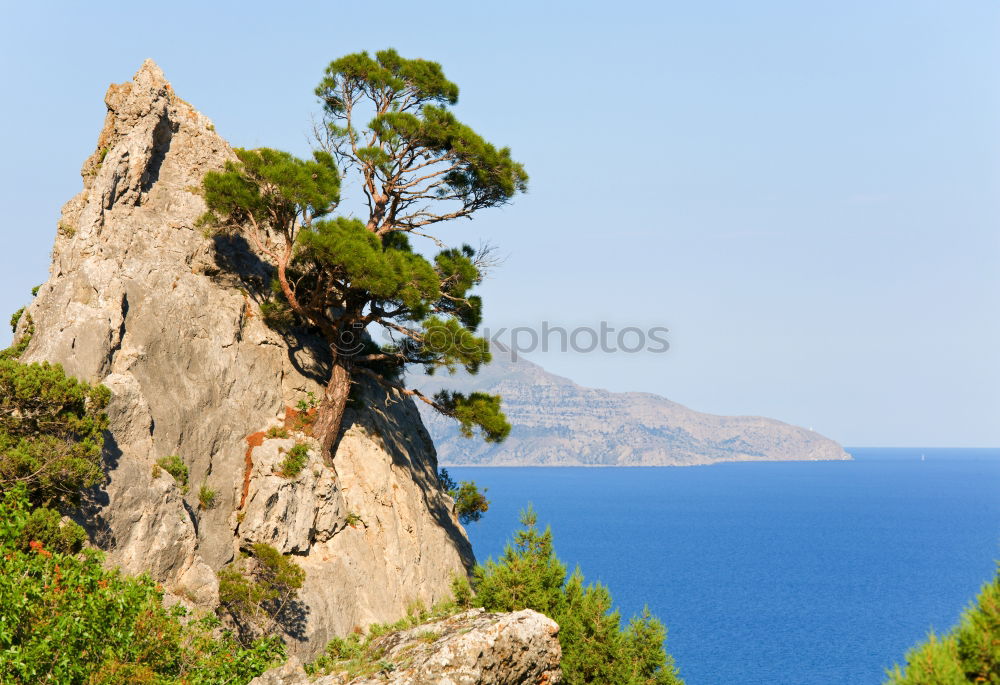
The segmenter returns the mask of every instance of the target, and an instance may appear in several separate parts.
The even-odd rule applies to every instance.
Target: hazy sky
[[[510,146],[531,174],[530,193],[511,205],[441,231],[448,242],[491,240],[507,259],[483,289],[491,328],[519,326],[666,326],[672,348],[666,354],[535,354],[528,357],[584,385],[653,392],[712,413],[766,415],[813,428],[849,445],[1000,445],[1000,5],[993,0],[623,2],[604,4],[516,2],[140,3],[4,3],[0,38],[2,122],[0,311],[12,312],[45,280],[60,205],[80,189],[79,165],[93,151],[104,114],[103,95],[108,83],[128,80],[146,57],[155,58],[180,95],[208,115],[233,145],[280,147],[305,154],[310,116],[318,110],[312,91],[328,61],[347,52],[395,46],[402,54],[438,60],[463,92],[455,113],[494,142]]]

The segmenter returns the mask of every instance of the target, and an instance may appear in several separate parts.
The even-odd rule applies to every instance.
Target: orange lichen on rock
[[[252,456],[252,452],[254,448],[262,445],[267,433],[263,430],[249,435],[246,439],[248,446],[245,455],[245,465],[244,480],[240,503],[238,508],[243,509],[248,496],[253,465]]]
[[[286,405],[285,414],[284,427],[289,430],[301,432],[311,436],[312,432],[312,426],[315,421],[317,411],[314,407],[303,412]]]

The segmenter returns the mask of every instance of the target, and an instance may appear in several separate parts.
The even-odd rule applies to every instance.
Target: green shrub
[[[62,685],[143,683],[205,685],[219,683],[246,683],[283,658],[283,646],[275,640],[258,641],[245,650],[228,634],[212,637],[219,623],[214,616],[184,621],[184,608],[163,609],[160,589],[147,577],[132,578],[103,568],[101,554],[90,549],[81,555],[67,554],[33,539],[26,550],[22,543],[41,529],[50,529],[51,514],[35,515],[23,486],[6,491],[0,500],[0,559],[4,560],[0,580],[0,683],[58,683]]]
[[[345,521],[346,525],[353,527],[360,523],[365,524],[361,516],[355,512],[350,512],[345,516]]]
[[[480,492],[476,483],[469,481],[455,482],[446,469],[442,468],[438,474],[439,485],[455,500],[455,511],[460,521],[464,524],[480,520],[482,516],[489,508],[489,502],[485,495],[486,489]]]
[[[550,616],[560,625],[559,639],[563,650],[562,666],[565,684],[572,685],[591,683],[630,685],[682,685],[673,661],[664,649],[666,631],[662,623],[645,611],[623,630],[608,589],[600,584],[586,585],[579,568],[566,580],[566,567],[554,554],[551,529],[539,533],[535,512],[530,507],[521,514],[522,530],[517,531],[499,561],[490,560],[474,569],[475,603],[491,611],[514,611],[530,608]]]
[[[31,549],[32,543],[38,543],[47,550],[67,554],[79,552],[87,538],[85,531],[77,524],[71,521],[63,521],[61,515],[57,511],[43,507],[32,510],[25,520],[18,542],[22,552]]]
[[[887,685],[948,685],[964,683],[981,683],[991,685],[1000,683],[1000,566],[992,581],[984,585],[976,601],[965,610],[958,626],[945,636],[940,638],[931,633],[926,642],[907,652],[905,671],[897,665],[887,673]]]
[[[305,573],[291,558],[284,556],[274,548],[262,543],[256,543],[238,560],[218,571],[221,610],[229,615],[236,627],[242,642],[247,645],[252,644],[254,640],[276,634],[279,629],[292,633],[300,627],[295,624],[302,617],[294,615],[298,608],[296,598],[305,578]]]
[[[456,606],[461,609],[467,609],[473,607],[474,595],[471,586],[467,577],[463,575],[454,575],[451,581],[451,588]]]
[[[438,473],[438,481],[441,488],[446,492],[450,493],[458,489],[458,485],[452,478],[446,468],[441,468]]]
[[[156,464],[173,477],[176,482],[180,485],[182,490],[186,492],[189,478],[189,469],[183,461],[178,455],[168,455],[157,460]]]
[[[102,481],[101,457],[107,420],[104,411],[111,393],[102,386],[91,386],[66,375],[61,366],[44,363],[23,364],[13,359],[0,359],[0,493],[19,483],[24,485],[33,504],[53,507],[78,502],[81,491]]]
[[[306,398],[303,398],[297,401],[296,406],[297,410],[301,412],[306,412],[317,407],[318,402],[314,393],[310,391],[307,394]]]
[[[200,487],[198,495],[199,505],[202,509],[209,510],[215,507],[217,494],[216,491],[208,487],[206,483]]]
[[[22,307],[11,315],[10,323],[12,332],[16,332],[17,326],[22,316],[26,309],[26,307]]]
[[[261,302],[260,308],[262,319],[266,325],[275,330],[281,332],[287,331],[295,326],[297,322],[296,318],[290,307],[284,302],[273,300]]]
[[[25,351],[30,343],[35,331],[35,327],[31,315],[27,313],[23,313],[17,317],[19,322],[22,315],[27,323],[21,336],[15,338],[11,346],[1,351],[0,352],[0,360],[17,360]],[[15,324],[12,317],[12,324]]]
[[[279,474],[284,477],[291,478],[297,476],[307,464],[308,458],[308,445],[304,443],[297,443],[287,452],[283,461],[279,467]]]
[[[286,428],[282,427],[272,427],[266,432],[266,437],[270,439],[279,438],[287,438],[289,434]]]
[[[310,675],[322,675],[335,673],[344,674],[349,681],[358,677],[391,672],[397,665],[383,660],[384,650],[375,641],[380,637],[440,620],[457,613],[463,609],[454,601],[440,603],[428,610],[419,602],[411,604],[407,617],[390,624],[371,624],[364,633],[358,629],[345,638],[335,637],[328,644],[324,653],[313,662],[304,666]],[[441,635],[435,631],[426,630],[416,636],[419,640],[434,641]]]
[[[455,501],[455,509],[460,521],[464,524],[480,520],[482,516],[489,509],[489,502],[485,496],[486,489],[480,492],[477,485],[470,481],[462,481],[458,490],[450,493]]]

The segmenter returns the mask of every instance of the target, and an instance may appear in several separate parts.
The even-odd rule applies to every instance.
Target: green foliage
[[[474,595],[471,586],[467,577],[463,575],[456,575],[452,577],[451,586],[455,604],[459,609],[464,610],[473,607]]]
[[[907,652],[905,670],[896,665],[888,674],[887,685],[946,685],[965,683],[980,683],[994,685],[1000,683],[1000,566],[992,581],[984,585],[975,602],[965,610],[958,626],[945,636],[940,638],[931,633],[926,642]]]
[[[47,550],[66,554],[73,554],[80,551],[87,538],[86,532],[77,524],[71,521],[63,521],[63,517],[56,510],[40,507],[32,510],[27,516],[17,541],[22,551],[28,551],[33,543],[38,543]]]
[[[451,492],[457,490],[458,485],[450,475],[446,468],[441,468],[438,472],[438,482],[442,490],[451,494]]]
[[[399,376],[406,365],[473,373],[491,360],[487,341],[474,334],[482,319],[482,300],[471,292],[489,266],[488,251],[477,252],[469,246],[443,249],[430,259],[410,248],[409,235],[426,236],[443,246],[425,227],[505,204],[527,187],[527,174],[506,148],[497,148],[459,120],[447,107],[458,102],[458,89],[435,62],[404,58],[391,49],[374,54],[356,53],[333,61],[316,91],[324,105],[326,133],[310,161],[274,149],[239,150],[222,172],[208,172],[201,188],[208,208],[202,224],[242,234],[275,270],[274,287],[260,306],[264,322],[281,332],[301,327],[322,335],[333,351],[331,385],[318,411],[340,417],[351,387],[343,378],[361,374],[405,393]],[[471,437],[477,428],[488,441],[501,442],[511,430],[500,409],[500,396],[445,394],[431,406],[459,421],[463,435]],[[333,215],[340,204],[340,178],[358,183],[368,205],[368,216],[359,219]],[[364,340],[371,325],[382,325],[393,341],[380,349]],[[318,421],[326,433],[339,428],[330,422]],[[332,446],[331,435],[321,435],[324,448]]]
[[[283,427],[277,427],[277,426],[269,429],[266,434],[266,437],[270,439],[279,438],[287,438],[289,434],[287,429]]]
[[[340,176],[332,156],[323,152],[315,152],[313,160],[301,160],[286,152],[265,148],[250,150],[236,148],[237,162],[228,161],[223,172],[210,171],[205,175],[202,185],[208,212],[202,219],[202,223],[221,228],[231,228],[246,221],[260,225],[283,224],[296,221],[301,211],[307,210],[313,218],[325,215],[339,199]]]
[[[566,566],[555,556],[551,529],[540,532],[537,527],[537,515],[530,505],[526,511],[522,511],[520,521],[524,528],[515,532],[513,544],[508,543],[501,558],[495,562],[491,559],[474,569],[473,582],[479,604],[491,611],[513,611],[530,608],[555,618],[562,610],[565,603],[563,588],[566,576]]]
[[[17,326],[20,320],[26,309],[26,307],[22,307],[12,314],[10,321],[11,328],[12,332],[16,332]]]
[[[182,491],[186,492],[189,479],[189,469],[182,459],[177,455],[168,455],[157,460],[156,464],[172,476],[177,483],[181,486]]]
[[[206,485],[208,484],[202,484],[199,490],[198,499],[200,508],[207,510],[213,509],[216,503],[217,492]]]
[[[111,393],[102,386],[91,386],[66,375],[61,366],[44,363],[23,364],[11,359],[0,359],[0,493],[20,483],[25,486],[33,504],[56,507],[78,502],[81,491],[102,481],[103,475],[100,462],[107,420],[104,411]]]
[[[308,673],[315,676],[337,673],[346,675],[348,680],[359,677],[391,672],[397,668],[405,668],[408,664],[407,660],[394,664],[384,660],[384,650],[376,640],[381,637],[443,619],[453,615],[466,608],[453,601],[438,603],[429,610],[419,603],[411,604],[406,617],[394,623],[371,624],[365,632],[358,630],[345,638],[335,637],[328,644],[323,654],[305,667]],[[440,637],[435,631],[427,630],[416,636],[421,640],[432,641]]]
[[[100,554],[92,550],[77,556],[33,539],[26,549],[22,541],[51,528],[51,514],[36,515],[22,487],[6,491],[0,501],[0,557],[4,560],[0,579],[0,683],[58,683],[68,685],[142,683],[204,685],[224,683],[244,684],[283,658],[283,646],[275,640],[261,641],[244,650],[227,634],[212,636],[218,622],[213,616],[185,621],[183,608],[163,609],[161,591],[148,577],[131,578],[103,568]]]
[[[385,245],[380,237],[368,230],[360,220],[338,217],[330,220],[316,222],[310,228],[299,233],[298,240],[301,247],[301,258],[324,270],[349,280],[352,289],[366,292],[372,300],[393,302],[411,310],[411,318],[419,318],[426,314],[431,303],[440,297],[440,285],[437,272],[425,258],[408,250]]]
[[[264,301],[260,305],[260,310],[264,323],[275,330],[283,332],[292,329],[298,322],[297,318],[291,308],[282,299],[276,299]]]
[[[34,286],[31,291],[31,293],[33,297],[37,296],[39,291],[43,284],[39,284],[39,285]]]
[[[287,478],[291,478],[297,476],[307,464],[309,447],[304,443],[297,443],[289,450],[279,468],[279,474]]]
[[[307,393],[307,397],[298,400],[296,406],[297,410],[301,412],[306,412],[316,407],[317,405],[317,400],[314,393],[310,391]]]
[[[349,512],[345,518],[345,524],[352,527],[356,527],[357,524],[365,524],[361,516],[355,512]]]
[[[489,502],[485,495],[486,489],[480,492],[477,485],[470,481],[463,481],[457,490],[451,493],[454,499],[456,513],[463,524],[480,520],[482,516],[489,508]]]
[[[334,146],[343,155],[348,147],[365,172],[387,174],[392,171],[411,172],[405,180],[410,183],[420,170],[398,165],[392,150],[398,148],[418,151],[420,159],[441,160],[440,184],[428,189],[437,191],[440,196],[462,202],[463,215],[480,208],[503,204],[515,194],[526,190],[527,176],[522,165],[512,161],[509,148],[496,148],[458,120],[445,106],[458,103],[458,87],[446,79],[440,65],[426,60],[402,58],[394,49],[376,52],[374,59],[365,52],[348,55],[332,62],[316,91],[324,105]],[[354,110],[358,101],[369,101],[374,116],[365,132],[355,128],[358,117]],[[368,146],[357,147],[362,138]]]
[[[261,543],[256,543],[250,548],[249,552],[218,572],[221,610],[230,616],[237,628],[241,641],[246,645],[252,644],[254,640],[275,634],[279,628],[286,627],[286,611],[292,606],[305,578],[305,572],[291,559],[282,555],[274,547]]]
[[[682,684],[671,657],[664,650],[666,631],[663,625],[646,610],[623,630],[608,589],[600,584],[586,585],[579,568],[566,580],[566,567],[554,554],[551,530],[538,531],[536,513],[530,506],[521,516],[522,530],[517,531],[499,561],[490,560],[474,569],[475,602],[490,611],[513,611],[530,608],[552,617],[560,626],[560,640],[563,650],[562,666],[565,682],[571,685],[594,683],[613,685],[678,685]]]
[[[459,484],[454,481],[446,469],[441,469],[438,474],[439,485],[454,499],[456,513],[462,523],[467,523],[480,520],[482,516],[489,509],[489,502],[485,496],[486,489],[480,492],[477,485],[470,481],[463,481]]]
[[[435,402],[458,420],[461,433],[466,437],[472,437],[474,427],[478,427],[485,442],[501,443],[509,434],[512,427],[500,409],[501,397],[480,392],[473,392],[468,395],[462,393],[443,390],[435,395]]]
[[[27,348],[35,332],[35,327],[31,316],[28,312],[18,315],[18,321],[11,320],[12,325],[16,326],[22,316],[25,320],[26,324],[21,335],[15,338],[12,345],[10,347],[0,351],[0,361],[5,360],[18,360]]]

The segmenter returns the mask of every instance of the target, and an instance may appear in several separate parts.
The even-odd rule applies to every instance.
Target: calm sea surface
[[[518,510],[532,502],[542,523],[552,526],[557,554],[571,567],[579,564],[587,579],[606,583],[626,618],[646,605],[668,625],[668,651],[673,654],[688,685],[853,685],[882,682],[884,672],[931,629],[946,631],[993,572],[1000,555],[1000,449],[855,448],[853,462],[749,463],[680,468],[448,468],[455,480],[471,479],[488,488],[492,508],[481,522],[467,526],[478,558],[497,557],[517,525]]]

